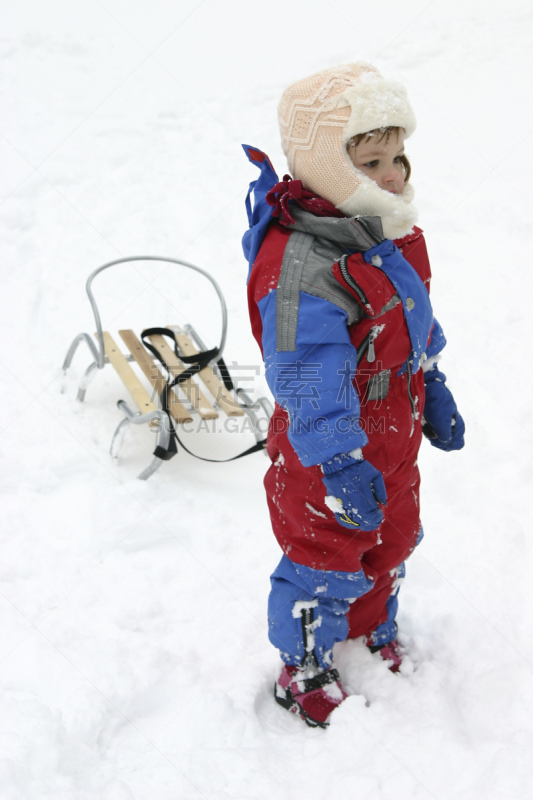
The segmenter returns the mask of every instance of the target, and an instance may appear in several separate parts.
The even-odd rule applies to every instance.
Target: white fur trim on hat
[[[343,93],[339,99],[339,104],[347,103],[351,108],[350,118],[343,132],[343,140],[345,144],[355,135],[386,127],[400,127],[405,129],[405,138],[409,137],[414,131],[416,127],[416,120],[411,106],[408,100],[405,87],[399,83],[386,80],[372,72],[367,72],[362,74],[358,82]]]

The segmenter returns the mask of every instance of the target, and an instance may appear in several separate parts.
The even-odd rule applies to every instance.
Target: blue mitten
[[[338,455],[321,465],[324,474],[322,479],[327,491],[326,504],[334,513],[339,524],[345,528],[369,531],[374,530],[382,523],[383,515],[378,503],[386,504],[387,498],[385,486],[382,474],[360,455],[360,458],[347,453]],[[353,451],[358,456],[362,451]]]
[[[446,376],[435,367],[424,374],[426,397],[422,425],[423,432],[433,446],[445,451],[460,450],[464,445],[465,424],[458,410],[452,394],[445,384]]]

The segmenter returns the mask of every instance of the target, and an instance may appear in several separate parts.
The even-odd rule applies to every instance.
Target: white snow
[[[340,499],[332,495],[327,495],[324,500],[326,506],[335,514],[344,514],[344,509],[340,500]]]
[[[313,507],[310,503],[306,502],[305,505],[308,510],[310,510],[313,515],[327,519],[327,515],[320,511],[319,511]],[[320,587],[317,587],[317,591],[318,589]]]
[[[1,293],[0,422],[2,537],[0,576],[1,796],[7,800],[239,800],[261,799],[494,800],[533,796],[533,687],[531,487],[533,441],[529,344],[532,340],[531,188],[533,11],[527,0],[498,4],[475,0],[383,0],[378,4],[334,0],[248,2],[103,0],[94,3],[27,0],[3,5],[0,204],[2,249]],[[95,329],[83,284],[99,264],[128,255],[154,254],[186,259],[210,271],[227,299],[230,321],[226,354],[250,373],[260,356],[249,329],[240,238],[245,224],[244,195],[256,172],[239,147],[244,142],[266,149],[281,176],[285,171],[276,123],[276,102],[288,83],[329,65],[363,59],[406,84],[419,124],[407,147],[434,274],[432,289],[435,311],[449,341],[441,365],[466,421],[466,449],[449,455],[425,445],[420,458],[425,539],[409,561],[400,596],[400,641],[407,654],[401,674],[394,675],[357,640],[335,648],[335,661],[350,697],[334,713],[329,731],[312,730],[274,703],[273,687],[281,662],[267,639],[266,604],[270,575],[281,554],[270,530],[262,480],[268,461],[260,454],[220,466],[194,460],[183,451],[145,483],[134,478],[148,463],[154,437],[147,427],[129,430],[117,464],[107,453],[125,391],[110,367],[93,379],[84,404],[76,402],[77,383],[91,359],[84,345],[64,380],[59,367],[75,334]],[[140,262],[100,275],[94,286],[105,326],[110,331],[192,321],[210,347],[218,340],[220,320],[214,291],[186,269]],[[215,459],[233,455],[254,442],[249,432],[183,433],[187,446]],[[267,391],[263,378],[253,377],[253,386]]]
[[[315,599],[311,601],[298,601],[294,603],[292,610],[292,617],[295,619],[300,619],[302,610],[318,607],[318,599]]]

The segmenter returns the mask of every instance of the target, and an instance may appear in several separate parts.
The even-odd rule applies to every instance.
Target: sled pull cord
[[[169,380],[165,385],[160,397],[162,409],[166,412],[169,419],[171,436],[167,451],[158,446],[153,454],[164,460],[170,460],[177,452],[176,440],[186,452],[198,459],[214,463],[220,463],[235,460],[266,448],[266,438],[262,440],[236,456],[226,459],[211,459],[196,455],[185,446],[179,437],[169,409],[169,390],[188,379],[202,370],[212,361],[216,359],[220,352],[220,348],[214,348],[189,356],[185,356],[180,353],[174,332],[168,328],[152,327],[141,332],[141,342],[157,358],[169,375]],[[155,346],[146,340],[150,335],[162,335],[173,339],[175,355],[185,364],[191,364],[188,368],[171,380],[173,373]],[[234,385],[226,365],[221,357],[217,362],[224,385],[230,391],[234,389]]]

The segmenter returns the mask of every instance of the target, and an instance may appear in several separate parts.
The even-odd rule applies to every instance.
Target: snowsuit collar
[[[362,225],[359,217],[318,217],[293,205],[291,212],[295,222],[286,226],[288,229],[308,233],[315,236],[333,241],[348,250],[366,251],[384,239],[383,231],[380,217],[365,217]]]

